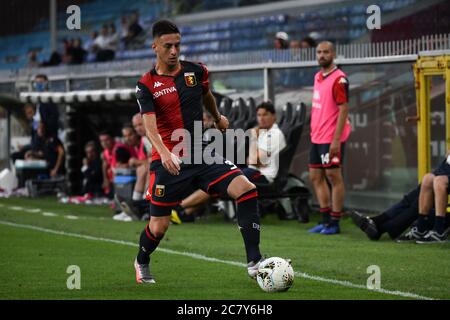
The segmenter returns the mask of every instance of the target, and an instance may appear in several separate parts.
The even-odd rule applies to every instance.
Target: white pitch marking
[[[24,211],[31,213],[37,213],[41,212],[41,209],[35,208],[36,209],[31,208],[29,209],[24,209]]]
[[[348,281],[344,281],[335,279],[330,279],[305,273],[296,272],[295,275],[302,278],[334,284],[342,286],[360,289],[391,295],[422,300],[434,300],[434,298],[423,296],[408,292],[404,292],[396,290],[395,291],[383,289],[368,289],[366,286],[352,283]],[[107,242],[135,247],[139,246],[137,244],[129,241],[111,239],[79,234],[44,228],[32,225],[14,223],[0,220],[0,224],[39,231],[47,233],[84,239],[89,240]],[[184,252],[162,248],[157,248],[157,250],[162,252],[190,257],[191,258],[200,260],[221,263],[241,267],[247,267],[246,264],[240,262],[225,260],[209,257],[195,253]]]
[[[45,216],[52,217],[54,216],[58,216],[58,214],[50,212],[42,212],[42,215]]]
[[[9,209],[17,211],[24,211],[25,209],[25,208],[18,206],[10,206]]]

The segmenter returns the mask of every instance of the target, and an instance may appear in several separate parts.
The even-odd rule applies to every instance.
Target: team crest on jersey
[[[163,197],[165,193],[165,186],[163,185],[156,185],[155,190],[155,196],[159,197]]]
[[[185,82],[188,87],[193,87],[197,85],[197,81],[194,72],[187,72],[183,74],[185,75],[184,76]]]

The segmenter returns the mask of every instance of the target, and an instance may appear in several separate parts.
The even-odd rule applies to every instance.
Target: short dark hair
[[[94,148],[96,152],[97,150],[97,146],[95,142],[96,141],[90,140],[92,141],[88,141],[85,145],[85,149],[86,149],[90,147]]]
[[[121,146],[115,149],[115,155],[117,162],[124,164],[128,163],[129,160],[131,156],[129,150],[126,148]]]
[[[178,28],[175,24],[168,20],[158,20],[153,24],[152,29],[152,34],[153,38],[159,37],[165,34],[181,33],[180,32]]]
[[[301,40],[302,42],[306,42],[310,47],[315,48],[317,45],[316,41],[311,37],[308,36],[306,37]]]
[[[43,74],[37,74],[35,77],[35,79],[40,78],[45,79],[43,80],[48,81],[48,79],[47,75]]]
[[[110,131],[108,130],[103,130],[99,132],[98,136],[105,135],[107,135],[111,137],[112,139],[112,135]]]
[[[132,124],[130,123],[125,123],[122,128],[122,130],[127,129],[129,129],[133,131],[134,133],[135,131],[135,130]]]
[[[269,112],[273,114],[275,114],[276,113],[275,108],[272,102],[270,101],[264,101],[257,106],[256,111],[258,111],[260,109],[264,109]]]

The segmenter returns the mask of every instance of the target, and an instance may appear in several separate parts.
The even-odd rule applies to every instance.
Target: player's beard
[[[319,60],[319,65],[324,69],[326,69],[330,67],[333,62],[333,60]]]

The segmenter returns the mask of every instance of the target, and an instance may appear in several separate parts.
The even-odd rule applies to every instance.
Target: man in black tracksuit
[[[354,223],[372,240],[379,240],[383,233],[388,233],[391,239],[399,241],[397,242],[416,240],[418,239],[412,239],[411,235],[408,233],[403,236],[401,236],[403,232],[407,230],[419,217],[419,197],[421,189],[420,183],[417,187],[404,196],[402,200],[390,207],[379,215],[372,217],[367,217],[356,211],[352,211],[352,218]],[[450,165],[448,164],[446,159],[432,172],[436,176],[446,175],[450,174]],[[432,209],[427,222],[427,230],[432,229],[434,225],[435,215],[434,209]],[[447,214],[446,223],[446,227],[448,227],[450,223],[450,218]]]

